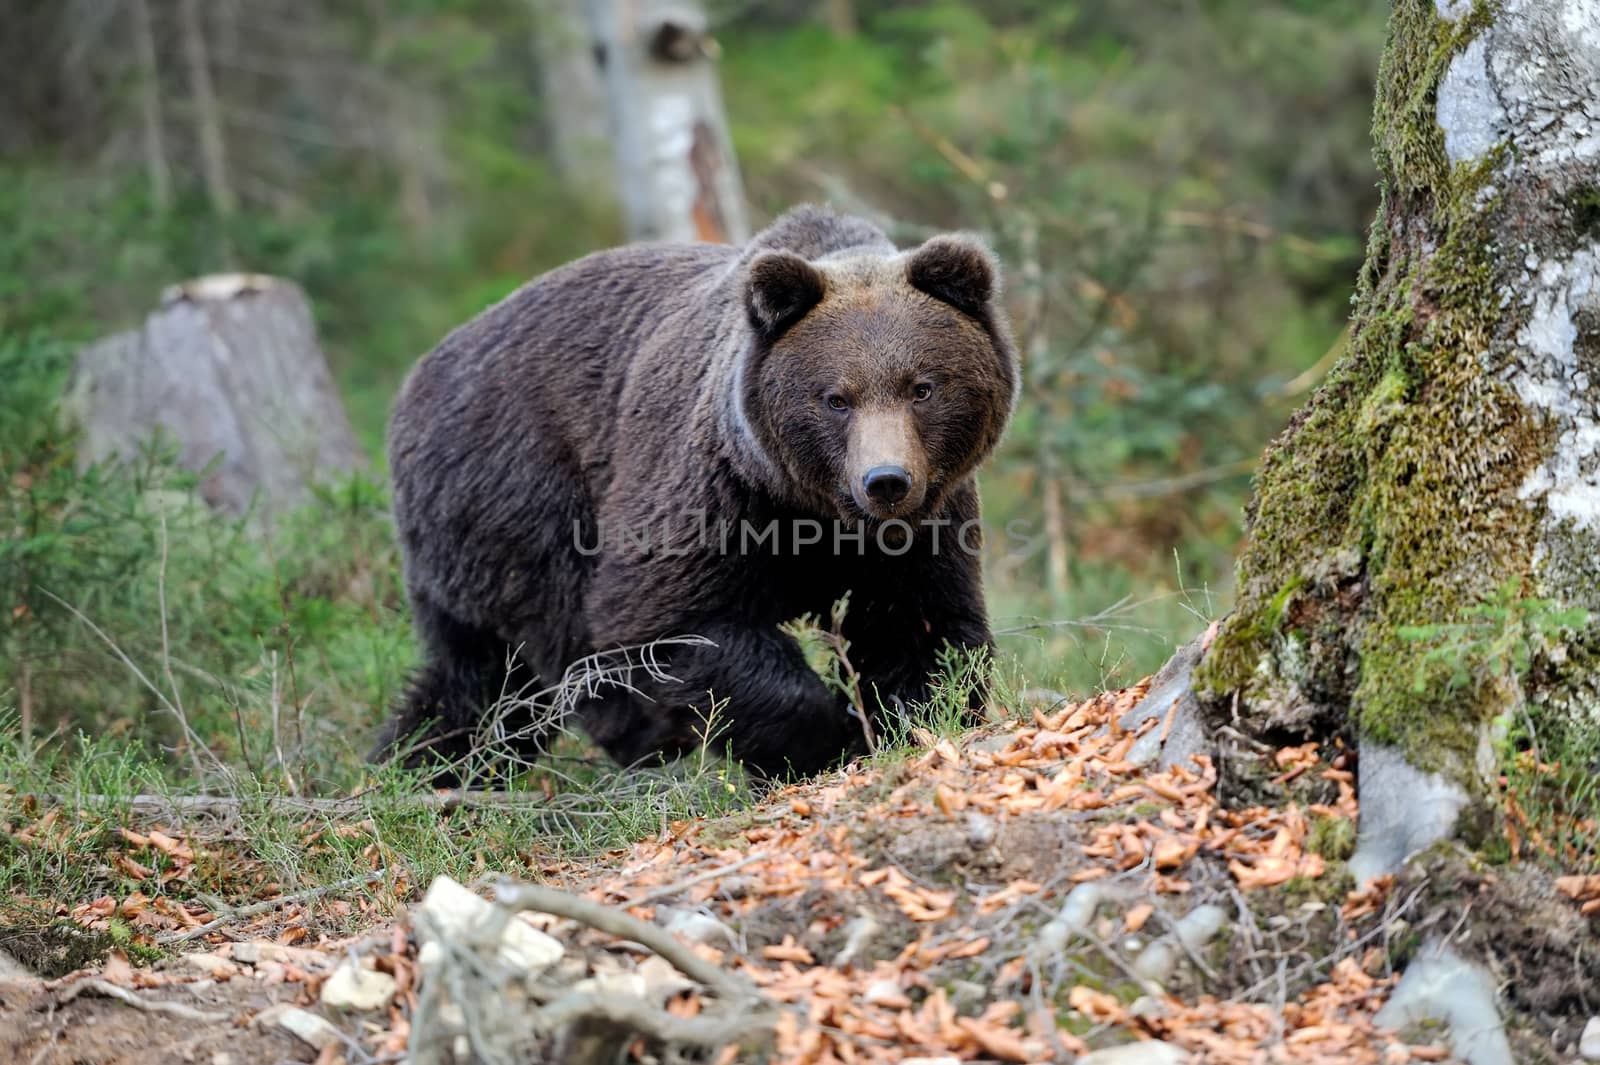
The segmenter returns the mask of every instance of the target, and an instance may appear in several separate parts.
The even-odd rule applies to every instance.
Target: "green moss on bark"
[[[1536,529],[1532,510],[1515,504],[1517,489],[1546,452],[1549,439],[1489,363],[1502,316],[1489,225],[1497,208],[1490,182],[1499,152],[1471,165],[1449,164],[1436,118],[1436,89],[1450,61],[1493,17],[1487,3],[1453,24],[1439,18],[1432,0],[1397,0],[1380,76],[1374,124],[1375,154],[1383,180],[1382,199],[1357,291],[1350,349],[1306,408],[1267,452],[1256,481],[1248,548],[1239,565],[1238,605],[1196,673],[1201,694],[1219,708],[1239,698],[1256,730],[1325,734],[1351,723],[1361,734],[1402,746],[1419,766],[1460,769],[1473,764],[1480,722],[1493,712],[1500,696],[1491,680],[1468,692],[1413,685],[1425,648],[1396,634],[1402,627],[1454,621],[1511,577],[1529,572]]]

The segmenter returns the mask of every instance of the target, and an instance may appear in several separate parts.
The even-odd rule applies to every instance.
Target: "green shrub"
[[[384,488],[360,475],[317,489],[310,501],[262,535],[246,520],[217,515],[196,494],[197,476],[180,469],[158,441],[127,461],[78,470],[71,436],[54,405],[67,362],[62,346],[32,337],[0,338],[0,372],[13,385],[0,394],[0,542],[0,690],[9,689],[31,735],[84,731],[198,756],[178,717],[226,764],[259,769],[281,758],[325,773],[377,723],[410,663],[412,651]]]

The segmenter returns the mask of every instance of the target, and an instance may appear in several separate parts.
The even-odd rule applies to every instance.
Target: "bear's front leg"
[[[704,742],[725,747],[748,768],[765,777],[815,773],[866,749],[863,728],[842,699],[831,692],[806,662],[795,642],[776,628],[754,624],[719,623],[684,626],[683,631],[705,638],[711,644],[668,649],[661,666],[670,679],[636,675],[628,681],[639,693],[626,698],[604,698],[583,713],[587,730],[618,762],[630,764],[684,754]]]
[[[981,561],[975,549],[948,537],[935,545],[931,537],[903,556],[880,560],[881,572],[891,576],[880,584],[891,591],[874,596],[853,594],[842,627],[852,665],[862,677],[862,695],[870,712],[908,710],[931,699],[930,682],[941,673],[940,657],[947,647],[965,653],[994,650],[981,584]],[[988,695],[987,672],[973,678],[964,700],[969,724],[977,722]]]

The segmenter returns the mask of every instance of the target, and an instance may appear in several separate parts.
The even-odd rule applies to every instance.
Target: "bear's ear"
[[[991,252],[979,242],[970,238],[946,235],[932,238],[911,254],[907,264],[907,279],[913,287],[967,314],[977,316],[983,314],[995,292],[998,273],[996,262]]]
[[[746,294],[746,308],[751,323],[759,335],[768,340],[775,339],[817,305],[824,295],[825,283],[822,274],[803,258],[788,251],[762,252],[749,264]]]

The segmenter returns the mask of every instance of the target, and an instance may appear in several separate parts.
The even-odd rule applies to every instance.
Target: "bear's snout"
[[[904,499],[910,491],[912,484],[911,476],[903,467],[890,465],[881,465],[868,470],[862,479],[862,485],[870,499],[888,507],[893,507]]]
[[[852,421],[846,472],[849,490],[857,507],[864,513],[878,519],[903,518],[917,511],[926,499],[928,480],[923,446],[909,409],[879,407],[862,410]]]

